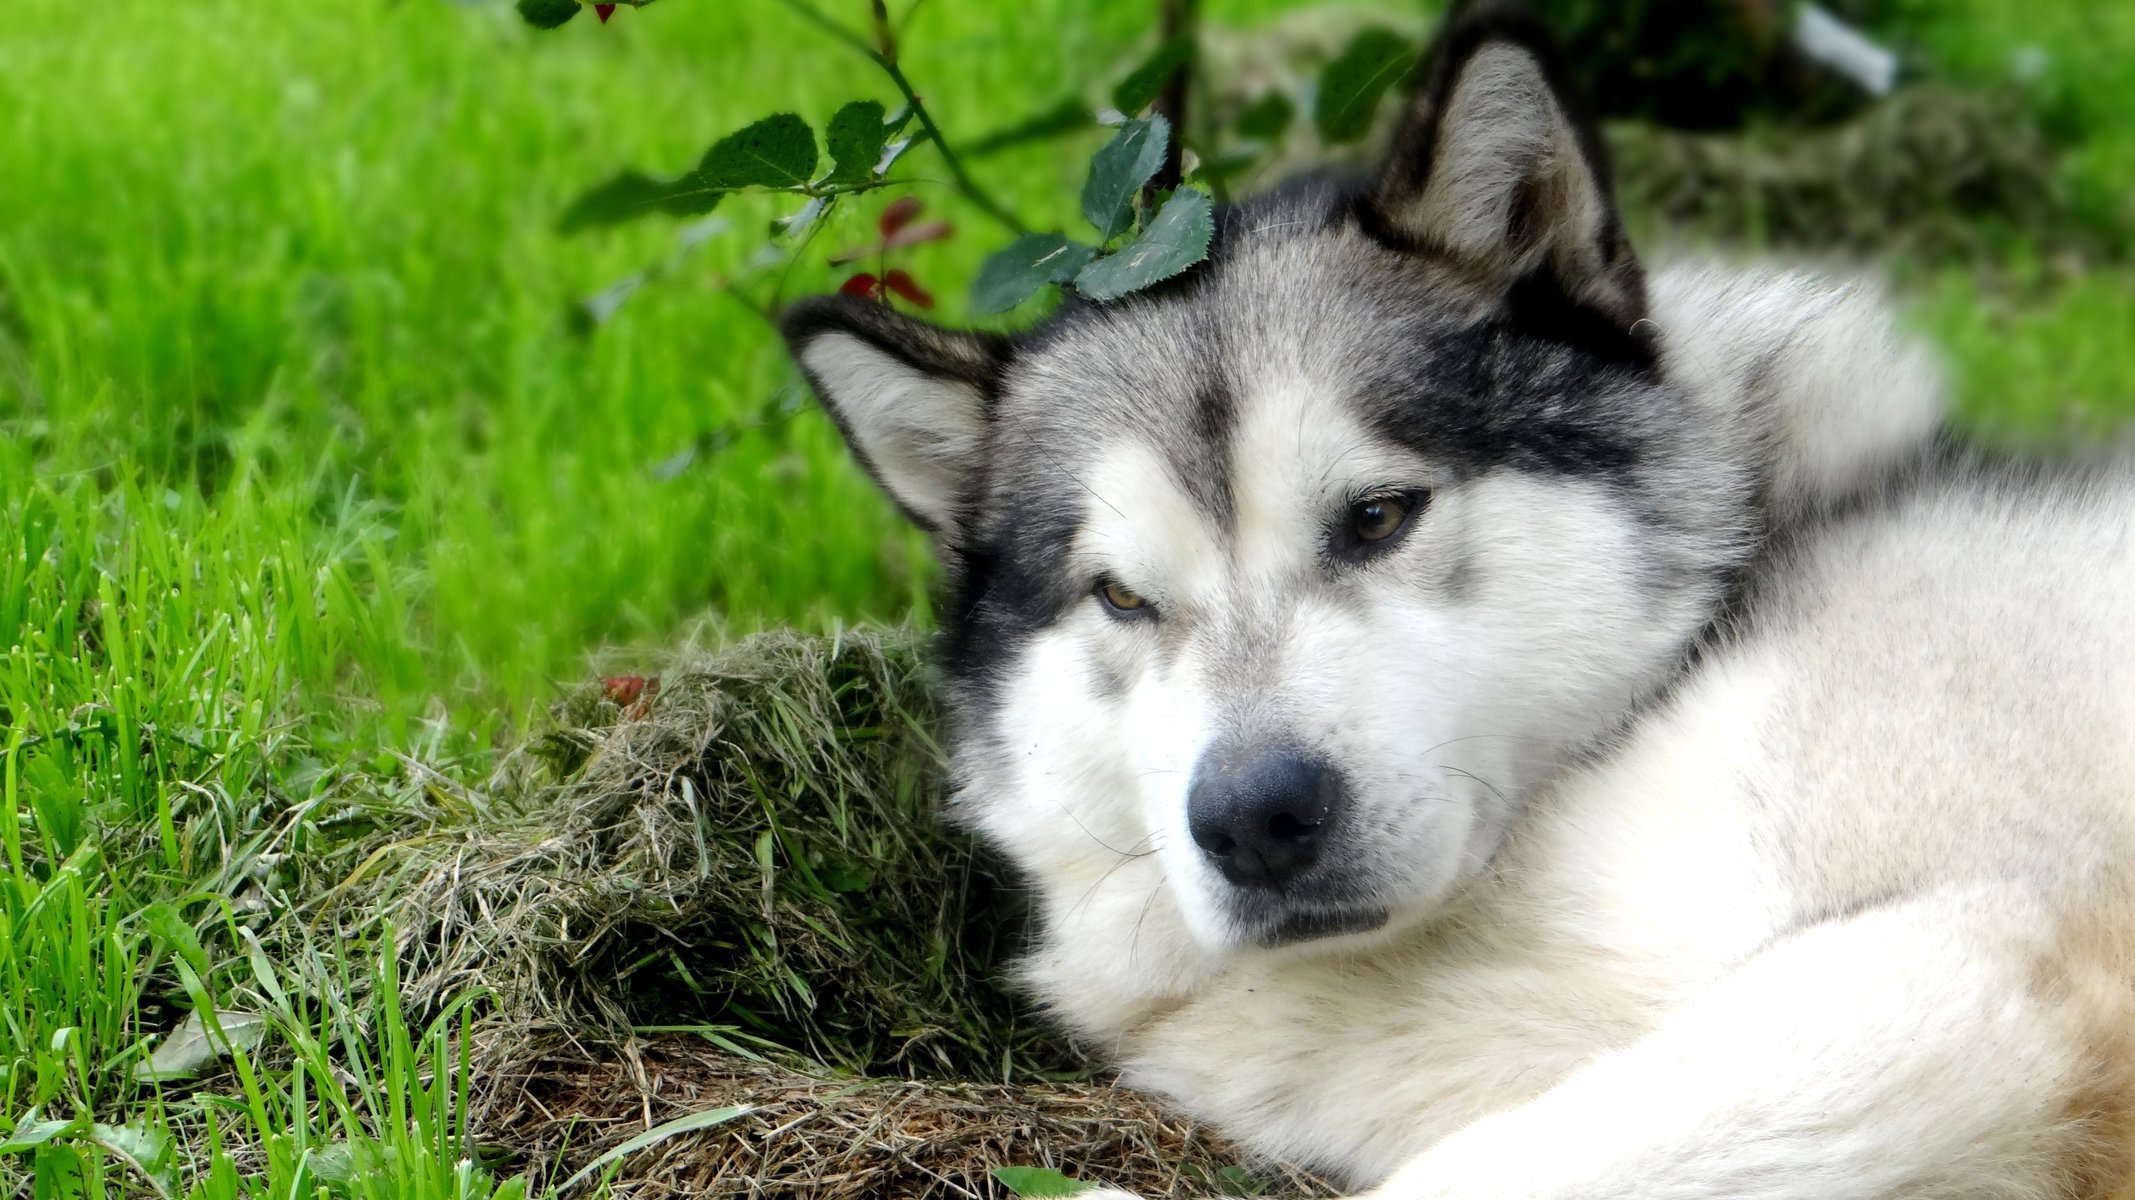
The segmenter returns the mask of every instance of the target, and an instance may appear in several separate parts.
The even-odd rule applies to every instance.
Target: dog
[[[1074,302],[1022,336],[944,330],[858,298],[810,298],[782,318],[792,354],[862,465],[933,542],[945,567],[941,654],[954,740],[955,814],[1019,865],[1042,918],[1023,977],[1053,1014],[1124,1073],[1247,1147],[1390,1200],[2130,1196],[2135,1176],[2135,487],[2126,471],[1991,467],[1949,451],[1935,366],[1866,289],[1804,275],[1692,265],[1646,273],[1617,216],[1600,143],[1544,30],[1493,8],[1458,17],[1433,52],[1381,171],[1357,184],[1310,180],[1223,212],[1209,261],[1172,283],[1109,303]]]

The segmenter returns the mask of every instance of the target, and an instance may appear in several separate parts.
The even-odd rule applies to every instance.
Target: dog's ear
[[[980,455],[987,441],[993,393],[1010,354],[1006,338],[945,330],[905,316],[880,303],[849,296],[823,296],[796,301],[779,322],[793,356],[862,465],[904,513],[946,549],[958,545],[970,512]]]
[[[1449,259],[1488,298],[1517,297],[1539,283],[1620,330],[1628,330],[1647,314],[1643,276],[1615,210],[1605,153],[1596,129],[1567,77],[1561,51],[1546,30],[1523,10],[1487,1],[1466,7],[1441,38],[1370,198],[1375,218],[1393,236]]]

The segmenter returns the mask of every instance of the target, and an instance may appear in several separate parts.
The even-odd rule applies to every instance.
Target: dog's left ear
[[[1488,2],[1470,6],[1454,20],[1440,41],[1371,196],[1375,216],[1387,231],[1427,251],[1445,255],[1488,300],[1513,296],[1535,284],[1547,284],[1565,300],[1604,319],[1618,330],[1628,330],[1646,315],[1644,280],[1615,208],[1605,154],[1597,131],[1567,77],[1561,50],[1544,28],[1523,10]]]

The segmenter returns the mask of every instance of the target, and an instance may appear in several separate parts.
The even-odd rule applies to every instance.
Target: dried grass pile
[[[2056,247],[2104,257],[2124,253],[2128,230],[2110,214],[2086,212],[2072,200],[2062,167],[2063,152],[2031,107],[2015,97],[1921,84],[1899,90],[1842,123],[1826,126],[1763,126],[1727,134],[1692,133],[1643,124],[1617,124],[1609,129],[1619,188],[1627,208],[1669,229],[1694,228],[1716,237],[1766,247],[1879,256],[1900,250],[1934,256],[1989,255],[2015,235],[2048,235]]]
[[[987,1196],[1001,1194],[985,1174],[993,1166],[1051,1164],[1169,1196],[1236,1163],[1237,1156],[1137,1095],[1088,1081],[1089,1066],[1004,985],[1003,967],[1024,924],[1024,900],[987,856],[937,819],[946,783],[935,708],[915,634],[862,633],[820,639],[782,633],[759,636],[645,682],[607,680],[558,706],[555,729],[537,742],[476,812],[424,846],[388,885],[405,980],[417,1008],[477,986],[495,994],[476,1079],[477,1138],[551,1179],[662,1120],[729,1104],[756,1106],[748,1117],[662,1142],[626,1160],[617,1195]]]
[[[964,1083],[889,1079],[833,1080],[748,1061],[684,1037],[667,1035],[610,1057],[589,1056],[559,1041],[546,1044],[492,1080],[478,1121],[485,1130],[509,1129],[534,1165],[584,1161],[587,1149],[611,1144],[678,1116],[746,1105],[750,1112],[705,1130],[679,1134],[637,1154],[610,1193],[622,1200],[665,1200],[669,1197],[799,1197],[858,1200],[911,1196],[971,1197],[1001,1195],[988,1170],[1001,1164],[1044,1165],[1105,1181],[1149,1198],[1231,1195],[1224,1185],[1234,1156],[1224,1145],[1144,1095],[1099,1083]],[[1327,1184],[1294,1170],[1272,1167],[1254,1176],[1270,1197],[1333,1196]]]
[[[420,994],[442,995],[475,984],[496,990],[505,1009],[535,1024],[612,1037],[644,1026],[726,1026],[736,1042],[766,1046],[849,1071],[969,1078],[1020,1078],[1079,1072],[1082,1063],[1004,990],[999,970],[1022,923],[1022,901],[994,864],[937,819],[945,779],[934,706],[913,634],[854,633],[821,639],[774,632],[648,681],[641,695],[593,686],[560,705],[555,729],[534,744],[540,767],[514,784],[519,798],[464,831],[399,897],[403,969]]]

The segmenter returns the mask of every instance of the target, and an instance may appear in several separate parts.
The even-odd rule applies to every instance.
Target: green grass
[[[802,404],[764,321],[720,291],[772,207],[731,203],[733,227],[588,339],[569,331],[567,304],[669,254],[672,229],[654,224],[565,240],[553,220],[576,189],[627,164],[679,169],[719,134],[774,110],[822,120],[857,93],[894,101],[887,84],[771,6],[679,0],[534,35],[502,6],[371,0],[326,4],[27,0],[0,29],[0,937],[0,1131],[46,1130],[41,1148],[0,1156],[0,1187],[30,1167],[53,1196],[165,1185],[211,1197],[302,1192],[348,1161],[384,1163],[375,1195],[489,1195],[498,1183],[460,1161],[453,1026],[412,1030],[394,1014],[391,966],[360,946],[307,951],[276,930],[278,915],[356,870],[355,849],[437,781],[477,782],[600,647],[660,647],[696,631],[918,618],[931,576],[923,547],[846,462],[826,421]],[[1996,270],[1919,268],[1917,320],[1950,351],[1968,415],[1995,434],[2117,428],[2135,408],[2135,305],[2125,264],[2058,271],[2025,245]],[[2110,6],[1972,0],[1915,7],[1923,51],[1959,77],[2000,78],[2019,44],[2048,51],[2038,101],[2084,142],[2068,171],[2082,202],[2111,209],[2135,189],[2135,16]],[[1146,33],[1146,4],[935,0],[909,30],[907,69],[952,134],[983,132],[1102,75]],[[278,1032],[230,1095],[164,1093],[132,1081],[150,1035],[214,1003],[268,1014]],[[1073,221],[1080,156],[1041,145],[976,164],[991,190],[1039,226]],[[974,263],[1002,234],[943,187],[924,188],[961,236],[913,252],[905,264],[956,308]],[[848,205],[791,274],[789,292],[829,287],[824,249],[862,240],[877,200]],[[1283,7],[1263,1],[1203,6],[1219,21]],[[277,960],[243,953],[252,931]]]

